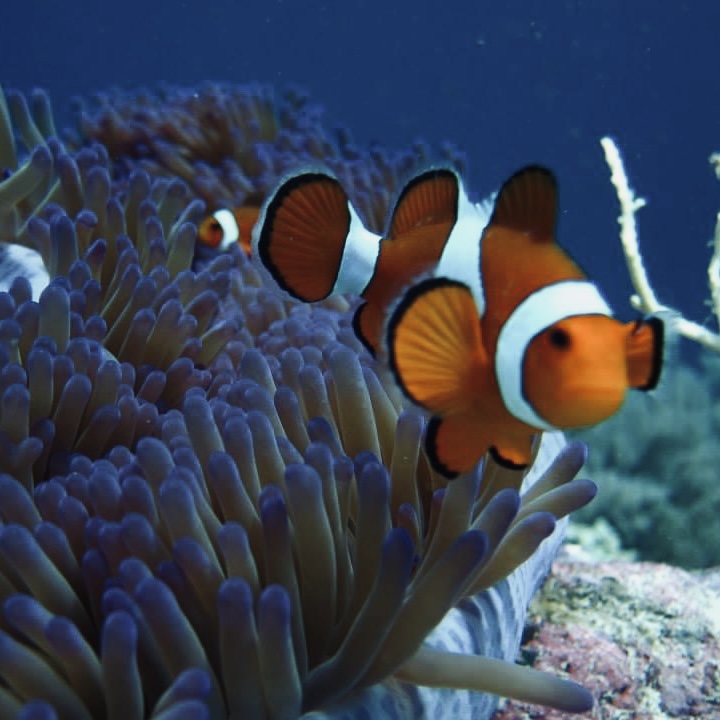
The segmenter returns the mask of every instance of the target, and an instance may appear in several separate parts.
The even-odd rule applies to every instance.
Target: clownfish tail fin
[[[446,168],[433,168],[411,179],[402,190],[393,209],[388,237],[394,239],[420,227],[445,223],[454,223],[457,217],[459,197],[463,190],[460,178],[454,171]]]
[[[365,229],[338,180],[327,171],[310,171],[290,176],[284,180],[266,202],[253,232],[253,254],[281,288],[297,299],[307,302],[319,301],[334,293],[345,292],[361,293],[369,280],[377,255],[380,238]]]

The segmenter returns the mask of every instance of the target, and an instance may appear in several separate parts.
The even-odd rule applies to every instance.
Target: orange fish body
[[[251,234],[260,214],[260,208],[253,205],[247,205],[233,210],[221,209],[204,219],[198,227],[198,241],[205,246],[223,251],[229,249],[234,243],[238,243],[248,257],[251,252]]]
[[[628,388],[650,389],[657,383],[662,359],[663,325],[657,318],[623,325],[614,318],[596,287],[554,240],[558,194],[552,174],[532,165],[513,175],[498,193],[491,215],[469,202],[459,177],[450,170],[432,170],[411,181],[399,198],[386,239],[365,230],[336,179],[321,173],[299,175],[283,184],[264,207],[253,237],[257,257],[284,290],[305,301],[314,301],[336,292],[352,292],[365,298],[353,326],[370,350],[383,352],[405,396],[431,413],[424,444],[432,465],[448,477],[471,469],[487,449],[505,465],[522,467],[529,462],[533,436],[539,431],[586,426],[606,419],[620,408]]]

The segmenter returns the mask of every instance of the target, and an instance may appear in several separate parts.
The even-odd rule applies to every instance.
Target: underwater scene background
[[[428,631],[456,604],[463,629],[497,614],[497,637],[479,633],[456,645],[457,625],[442,625],[434,649],[514,659],[527,604],[561,539],[532,556],[526,575],[510,575],[573,509],[572,523],[608,522],[633,558],[697,569],[720,564],[719,410],[720,358],[679,338],[669,343],[663,382],[651,396],[633,394],[615,418],[571,437],[590,446],[583,472],[599,489],[572,478],[585,456],[572,441],[558,469],[534,491],[486,465],[483,476],[446,494],[471,508],[466,518],[451,514],[442,541],[432,544],[445,491],[418,448],[423,424],[351,334],[344,300],[306,309],[274,295],[243,256],[194,255],[194,228],[209,209],[266,196],[281,175],[298,163],[322,161],[344,179],[367,223],[379,231],[404,177],[433,163],[446,162],[461,171],[474,200],[485,198],[520,166],[539,162],[555,171],[560,189],[559,241],[599,286],[620,319],[632,319],[630,282],[618,238],[617,200],[598,140],[608,134],[620,144],[632,185],[649,203],[638,215],[640,241],[650,279],[662,302],[714,330],[706,275],[720,194],[710,154],[720,149],[716,73],[720,6],[713,2],[455,2],[167,2],[64,6],[36,1],[8,3],[0,10],[0,87],[6,94],[17,168],[0,152],[0,237],[40,248],[55,283],[41,304],[30,303],[30,289],[20,282],[2,299],[1,530],[4,614],[0,661],[0,717],[10,717],[33,693],[18,690],[36,669],[27,646],[54,672],[73,656],[72,691],[52,697],[58,716],[122,716],[215,717],[254,701],[258,717],[298,717],[345,697],[336,682],[391,717],[438,707],[452,716],[491,717],[495,702],[464,691],[430,698],[416,689],[433,674],[407,661]],[[347,669],[343,641],[370,596],[374,561],[407,576],[397,595],[444,582],[447,591],[407,617],[389,640],[357,645],[366,666]],[[242,607],[252,617],[254,597],[268,638],[290,628],[291,645],[257,662],[281,664],[284,675],[260,697],[229,691],[237,658],[215,638],[219,628],[241,635],[222,609]],[[325,535],[367,574],[359,591],[347,574],[332,599],[311,592],[287,564],[260,571],[265,546],[307,570],[320,542],[308,525],[305,546],[297,538],[301,506],[312,501],[319,516],[332,518]],[[162,626],[163,611],[185,632],[184,661],[204,646],[206,663],[172,663],[173,627]],[[539,704],[567,693],[565,712],[583,704],[567,685],[518,694]],[[103,675],[133,664],[120,686],[134,691],[131,703],[104,691]],[[7,181],[32,157],[38,182],[23,196]],[[248,497],[222,494],[219,485],[239,487],[235,467],[257,479]],[[430,573],[443,552],[458,565],[455,579]],[[29,543],[35,576],[25,575],[12,556]],[[320,631],[323,614],[350,607],[331,634]],[[507,517],[506,527],[486,526],[489,501]],[[403,665],[386,696],[367,690]],[[374,502],[389,508],[378,524],[359,514]],[[356,559],[360,526],[375,553]],[[257,598],[273,579],[294,591]],[[344,538],[327,502],[353,527],[350,539]],[[490,681],[476,690],[511,695],[507,687]],[[302,684],[327,656],[340,660]],[[122,645],[134,630],[139,625],[137,653]],[[2,213],[17,196],[13,230]],[[330,478],[348,493],[328,500]],[[287,617],[302,612],[306,639]],[[210,677],[182,673],[189,665],[210,669]],[[417,557],[411,557],[398,528],[408,531]],[[417,455],[412,474],[397,458]],[[351,705],[328,717],[355,717]],[[341,560],[326,557],[340,578]],[[5,481],[19,479],[27,496]],[[504,494],[516,492],[519,511]]]
[[[720,10],[715,3],[581,0],[564,1],[520,0],[492,4],[457,1],[449,9],[439,2],[255,2],[125,2],[121,11],[83,5],[58,7],[34,0],[5,3],[0,31],[3,83],[21,90],[42,86],[51,90],[61,126],[71,121],[70,99],[115,87],[132,89],[170,84],[189,86],[206,81],[269,83],[277,88],[299,84],[324,108],[327,126],[346,126],[361,146],[376,141],[388,147],[403,147],[419,138],[431,144],[450,141],[468,154],[467,185],[480,198],[497,189],[501,180],[526,163],[537,162],[552,168],[559,178],[561,194],[560,240],[604,290],[616,312],[626,312],[629,287],[616,237],[616,201],[597,142],[604,135],[615,137],[626,156],[632,182],[651,204],[639,217],[651,276],[665,302],[696,318],[704,319],[706,247],[714,226],[718,188],[707,159],[717,149],[716,98],[712,85]]]

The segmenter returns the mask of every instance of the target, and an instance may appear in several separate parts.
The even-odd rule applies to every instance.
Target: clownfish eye
[[[555,348],[561,350],[565,350],[569,348],[571,344],[571,339],[569,334],[564,330],[560,328],[554,328],[549,332],[548,338],[550,345]]]
[[[217,220],[213,220],[210,224],[210,229],[214,231],[220,231],[222,228],[220,224]]]

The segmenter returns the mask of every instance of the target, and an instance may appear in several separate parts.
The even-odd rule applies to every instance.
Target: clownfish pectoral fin
[[[477,394],[476,390],[484,384],[490,371],[490,363],[482,343],[479,317],[471,291],[462,283],[442,277],[422,280],[408,289],[391,312],[386,327],[386,339],[389,365],[401,389],[412,401],[438,415],[444,416],[467,408]]]
[[[532,165],[524,168],[512,175],[503,185],[497,195],[493,212],[489,224],[508,228],[531,235],[538,240],[553,240],[554,236],[557,216],[558,199],[557,184],[553,174],[544,167]]]
[[[365,229],[338,180],[325,172],[305,172],[286,179],[265,203],[258,222],[253,232],[253,253],[281,288],[297,299],[308,302],[321,300],[333,293],[350,292],[360,295],[371,278],[379,250],[380,237]]]
[[[388,237],[392,239],[398,238],[419,227],[455,222],[458,214],[459,196],[464,192],[459,176],[453,171],[444,167],[427,171],[415,177],[406,184],[399,196],[391,216],[391,223]]]
[[[658,317],[650,317],[634,324],[627,337],[627,363],[628,383],[631,387],[642,390],[650,390],[656,387],[660,378],[663,363],[665,330],[663,321]]]

